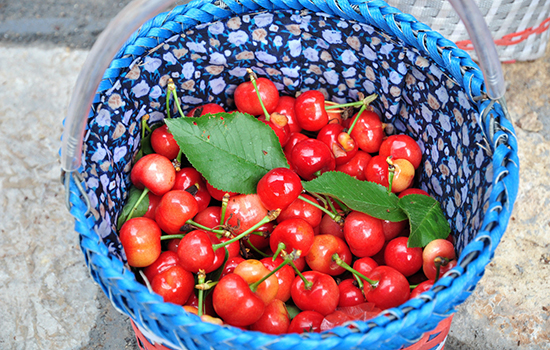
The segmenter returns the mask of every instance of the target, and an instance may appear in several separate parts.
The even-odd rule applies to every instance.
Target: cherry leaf
[[[289,167],[277,137],[271,128],[254,117],[247,114],[236,112],[231,114],[225,113],[210,114],[195,118],[188,118],[166,119],[165,121],[170,131],[193,167],[203,175],[211,185],[218,189],[226,191],[247,194],[255,193],[257,183],[269,170],[280,167]]]
[[[308,182],[303,182],[303,188],[307,191],[334,197],[341,201],[347,206],[355,211],[359,211],[383,220],[396,221],[406,220],[407,216],[399,206],[399,199],[394,193],[387,194],[387,188],[378,184],[371,182],[358,180],[344,173],[334,171],[324,173],[315,179]]]
[[[137,187],[132,186],[129,191],[128,199],[118,219],[117,223],[117,227],[119,230],[126,221],[129,216],[132,209],[139,199],[143,192],[144,191],[136,188]],[[142,200],[137,206],[132,217],[141,217],[145,215],[148,209],[149,205],[149,199],[147,195]]]
[[[417,194],[403,196],[399,201],[399,205],[409,218],[410,226],[410,234],[408,242],[408,247],[423,247],[433,240],[438,239],[445,239],[450,233],[450,226],[444,215],[439,202],[435,199],[429,196]]]

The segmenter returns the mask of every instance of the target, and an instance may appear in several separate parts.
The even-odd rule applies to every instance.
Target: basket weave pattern
[[[155,18],[142,26],[119,52],[108,69],[95,97],[94,108],[91,112],[83,158],[83,173],[92,203],[92,216],[85,217],[86,207],[75,184],[71,184],[72,213],[76,220],[76,229],[81,235],[81,246],[92,276],[120,311],[130,316],[138,326],[167,346],[193,348],[270,348],[285,349],[297,346],[329,349],[363,347],[394,349],[412,344],[454,311],[454,307],[467,298],[482,275],[506,227],[517,191],[519,165],[514,132],[500,105],[483,99],[483,84],[481,72],[467,54],[423,24],[380,1],[298,2],[217,2],[195,1]],[[461,251],[459,265],[439,281],[432,291],[368,322],[354,322],[354,328],[338,327],[328,335],[316,334],[273,336],[203,323],[195,316],[184,313],[180,307],[162,302],[161,298],[148,292],[123,265],[124,257],[112,226],[125,198],[132,155],[139,144],[139,118],[151,109],[162,110],[163,93],[153,93],[153,83],[143,95],[138,85],[146,80],[157,84],[166,75],[182,72],[186,62],[207,69],[198,59],[180,62],[171,67],[157,62],[170,60],[167,55],[195,43],[213,27],[208,23],[240,15],[240,21],[258,26],[254,13],[267,10],[281,22],[269,23],[284,26],[300,17],[312,16],[317,27],[322,20],[330,29],[339,28],[346,34],[345,23],[358,25],[357,36],[370,45],[380,45],[373,58],[380,59],[385,54],[387,66],[378,66],[368,60],[370,52],[361,47],[355,52],[359,58],[353,65],[339,64],[325,66],[322,71],[333,70],[339,78],[353,66],[358,71],[356,84],[344,81],[348,88],[343,96],[338,80],[330,84],[330,76],[314,79],[310,63],[302,57],[300,74],[289,82],[282,73],[278,82],[280,89],[291,93],[305,87],[337,86],[324,92],[333,99],[351,99],[359,87],[369,90],[368,67],[376,73],[372,89],[385,90],[376,107],[397,130],[411,134],[420,142],[426,154],[425,169],[420,179],[425,189],[442,201]],[[226,93],[198,88],[188,94],[201,101],[201,93],[215,97],[215,101],[229,106],[231,102]],[[302,42],[302,51],[319,46],[317,38],[323,37],[322,30],[312,34],[312,43]],[[332,57],[343,57],[345,44],[337,44],[330,52]],[[267,73],[266,63],[256,57],[253,69]],[[224,84],[233,84],[239,79],[237,74],[224,74]],[[309,10],[288,15],[279,10]],[[189,109],[198,101],[191,99],[186,102]],[[272,69],[284,72],[282,64]],[[453,162],[457,165],[455,171],[448,165]],[[252,28],[237,27],[247,33]]]

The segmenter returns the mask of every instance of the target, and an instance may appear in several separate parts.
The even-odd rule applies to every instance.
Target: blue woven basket
[[[344,349],[355,348],[396,349],[413,344],[455,310],[472,292],[491,258],[506,228],[517,192],[519,177],[516,137],[502,101],[487,99],[482,73],[469,55],[423,24],[380,1],[330,1],[287,0],[225,1],[197,0],[155,17],[135,32],[114,58],[99,87],[88,119],[79,176],[70,178],[69,200],[85,258],[91,274],[117,309],[129,316],[149,339],[172,348],[215,349]],[[406,133],[416,139],[424,152],[422,171],[418,178],[420,186],[440,201],[451,226],[460,257],[458,265],[437,282],[432,290],[367,322],[353,322],[354,328],[340,327],[321,334],[293,334],[276,336],[201,322],[199,318],[149,292],[125,265],[125,256],[114,228],[130,187],[129,172],[140,141],[140,119],[148,113],[152,123],[164,118],[165,84],[169,76],[176,82],[183,107],[188,110],[206,101],[232,108],[231,91],[243,80],[247,66],[273,80],[282,93],[291,94],[308,89],[321,89],[330,100],[345,102],[357,99],[358,93],[379,93],[374,106],[396,133]]]

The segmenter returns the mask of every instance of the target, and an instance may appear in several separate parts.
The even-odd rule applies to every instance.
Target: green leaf
[[[126,221],[133,207],[135,206],[143,192],[144,191],[136,188],[137,187],[132,186],[129,191],[128,199],[117,221],[117,225],[118,231]],[[140,217],[144,216],[148,209],[149,205],[149,199],[146,195],[137,206],[132,217]]]
[[[406,220],[407,216],[399,206],[399,199],[394,193],[387,194],[387,188],[378,184],[371,182],[358,180],[342,172],[326,172],[314,180],[307,182],[303,182],[303,186],[306,191],[332,196],[336,198],[355,211],[359,211],[380,219],[392,221],[399,221]]]
[[[249,115],[237,112],[232,114],[222,113],[205,115],[199,118],[187,118],[167,119],[166,124],[189,161],[208,181],[213,186],[221,190],[246,194],[255,193],[257,183],[269,170],[280,167],[289,167],[277,137],[271,128],[254,117]]]
[[[408,242],[408,247],[424,247],[430,242],[435,239],[443,239],[447,237],[451,231],[450,226],[444,215],[439,202],[430,196],[415,194],[403,196],[399,201],[399,205],[409,218],[410,224],[410,234]]]

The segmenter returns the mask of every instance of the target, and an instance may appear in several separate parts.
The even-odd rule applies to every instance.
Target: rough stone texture
[[[134,349],[136,345],[128,319],[114,310],[106,298],[88,275],[73,227],[73,220],[64,205],[64,191],[59,182],[59,168],[58,151],[63,119],[73,85],[87,52],[67,50],[63,48],[43,49],[16,47],[1,47],[0,52],[0,172],[0,198],[3,209],[0,213],[0,261],[4,262],[0,274],[0,349]],[[465,349],[550,349],[550,296],[549,289],[550,237],[547,233],[550,217],[548,202],[550,189],[548,183],[550,164],[550,116],[549,94],[550,54],[533,63],[521,63],[504,66],[508,88],[507,98],[511,115],[515,123],[520,147],[521,175],[520,189],[512,220],[493,260],[472,296],[459,308],[452,325],[446,350]]]

